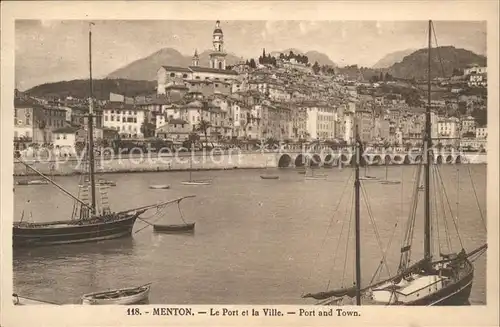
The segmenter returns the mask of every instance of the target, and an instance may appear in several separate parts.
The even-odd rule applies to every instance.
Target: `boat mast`
[[[356,251],[355,249],[356,269],[356,305],[361,305],[361,265],[360,253],[361,249],[360,242],[360,188],[359,171],[360,149],[360,141],[358,135],[358,127],[356,123],[355,132],[355,141],[356,139],[355,148],[355,181],[354,185],[355,189],[355,243]]]
[[[89,87],[90,91],[89,102],[88,127],[88,145],[89,165],[89,169],[91,192],[91,201],[92,213],[96,215],[96,204],[95,187],[94,164],[95,164],[94,159],[93,129],[93,92],[92,69],[92,35],[91,28],[94,23],[90,23],[89,26]]]
[[[425,143],[424,147],[426,156],[424,165],[425,171],[425,182],[424,215],[425,220],[424,223],[424,259],[431,261],[431,250],[430,205],[430,166],[432,158],[431,129],[431,51],[432,21],[429,19],[428,34],[428,83],[427,92],[428,98],[426,110],[425,133]]]

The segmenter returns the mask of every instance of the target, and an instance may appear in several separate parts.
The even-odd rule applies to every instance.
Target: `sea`
[[[117,182],[117,186],[108,189],[109,204],[114,212],[190,195],[196,196],[159,210],[150,210],[142,216],[150,223],[178,224],[185,222],[195,222],[195,232],[190,234],[164,234],[154,232],[151,226],[140,220],[136,221],[132,237],[93,243],[62,245],[15,251],[13,258],[14,292],[35,299],[65,304],[77,304],[85,293],[152,283],[149,303],[154,304],[282,304],[305,305],[315,303],[302,295],[353,285],[355,269],[353,186],[354,170],[350,168],[317,169],[306,174],[325,175],[324,179],[308,180],[294,168],[192,172],[192,179],[212,179],[212,185],[198,186],[181,185],[182,181],[189,179],[188,172],[173,172],[110,174],[97,176]],[[366,285],[396,273],[400,260],[400,250],[411,216],[415,217],[412,240],[412,260],[417,261],[423,257],[423,192],[417,190],[416,165],[360,168],[360,176],[373,176],[379,179],[362,181],[360,219],[362,285]],[[470,251],[486,242],[486,165],[439,165],[433,174],[431,191],[433,223],[433,249],[435,254],[459,251],[462,247]],[[21,186],[15,185],[15,220],[46,221],[70,219],[74,205],[73,200],[51,185]],[[486,253],[475,261],[475,275],[470,301],[471,306],[486,304]],[[54,177],[56,182],[72,193],[78,193],[79,176]],[[151,184],[169,184],[171,189],[149,189]],[[412,198],[419,199],[414,216],[411,212]],[[261,179],[260,175],[279,175],[279,179]],[[381,184],[385,178],[401,182],[397,184]]]

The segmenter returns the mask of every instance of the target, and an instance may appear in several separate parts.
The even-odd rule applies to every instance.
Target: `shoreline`
[[[98,171],[95,172],[96,175],[105,174],[132,174],[147,173],[182,172],[216,171],[248,170],[253,170],[266,169],[266,167],[241,167],[236,166],[232,167],[224,167],[216,168],[218,167],[202,168],[179,168],[171,169],[167,168],[159,169],[159,167],[148,169],[126,169],[120,170]],[[62,172],[44,173],[47,177],[56,176],[62,177],[67,176],[79,176],[87,173],[75,170],[75,171],[66,173]],[[267,169],[292,170],[303,170],[305,167],[267,167]],[[38,174],[32,171],[31,173],[15,173],[14,171],[13,177],[23,177],[38,176]],[[338,168],[338,166],[314,166],[308,168],[313,169],[323,169],[332,170]],[[388,166],[413,166],[416,164],[391,164]],[[380,164],[366,165],[372,167],[376,166],[383,167],[386,165]],[[486,161],[485,163],[468,163],[472,165],[487,165]],[[349,169],[351,165],[346,165],[341,168]],[[443,163],[443,165],[451,165],[449,164]]]

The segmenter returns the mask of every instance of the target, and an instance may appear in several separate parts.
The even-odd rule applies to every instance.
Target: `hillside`
[[[417,50],[414,49],[405,49],[407,50],[403,50],[390,53],[386,55],[378,61],[371,67],[375,69],[388,68],[395,64],[396,63],[401,62],[404,58],[405,57],[411,54]]]
[[[164,48],[144,58],[139,59],[125,66],[114,71],[106,77],[110,79],[118,79],[139,80],[152,81],[156,80],[156,74],[160,66],[165,65],[186,67],[192,64],[192,55],[187,56],[172,48]],[[200,66],[204,66],[208,67],[210,49],[199,53],[200,61]],[[229,53],[226,57],[226,64],[231,66],[242,59],[230,54]]]
[[[317,61],[319,65],[327,65],[331,66],[336,67],[338,66],[325,54],[314,50],[305,52],[305,53],[302,51],[294,48],[291,48],[280,51],[272,51],[270,54],[273,56],[279,56],[280,53],[287,54],[291,51],[292,51],[296,54],[306,55],[308,58],[310,63],[313,64]]]
[[[431,56],[431,77],[450,77],[455,69],[463,69],[470,65],[474,64],[486,66],[486,57],[474,53],[468,50],[456,48],[452,46],[444,46],[438,48],[432,49]],[[427,78],[428,56],[428,49],[420,49],[407,56],[401,62],[393,64],[389,69],[389,73],[395,77],[409,79],[413,78],[418,79],[423,79]],[[441,68],[441,61],[443,66]]]
[[[103,79],[99,80],[93,80],[93,94],[96,99],[102,100],[109,99],[109,92],[123,94],[129,96],[133,96],[141,94],[150,94],[155,92],[156,82],[152,81],[142,81],[118,79]],[[28,90],[24,93],[37,97],[49,97],[66,98],[67,96],[71,96],[83,99],[89,96],[89,80],[73,80],[71,81],[64,81],[53,83],[48,83],[39,85]]]

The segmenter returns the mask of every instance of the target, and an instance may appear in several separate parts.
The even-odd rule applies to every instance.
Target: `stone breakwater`
[[[302,167],[305,161],[318,166],[338,166],[340,161],[344,167],[349,163],[349,158],[332,155],[310,154],[286,152],[241,152],[243,153],[221,154],[186,153],[176,156],[165,156],[154,154],[148,154],[144,156],[125,156],[118,158],[97,157],[95,161],[96,173],[103,173],[161,172],[167,171],[212,170],[246,169]],[[58,176],[80,174],[88,169],[83,161],[73,158],[59,158],[50,160],[26,157],[21,159],[32,167],[44,174]],[[460,154],[445,154],[434,159],[435,163],[450,164],[486,164],[486,153]],[[389,164],[393,165],[404,164],[414,164],[413,160],[408,160],[407,155],[396,154],[382,157],[375,155],[368,155],[368,165],[380,165]],[[36,175],[36,173],[21,163],[14,160],[14,176]]]

